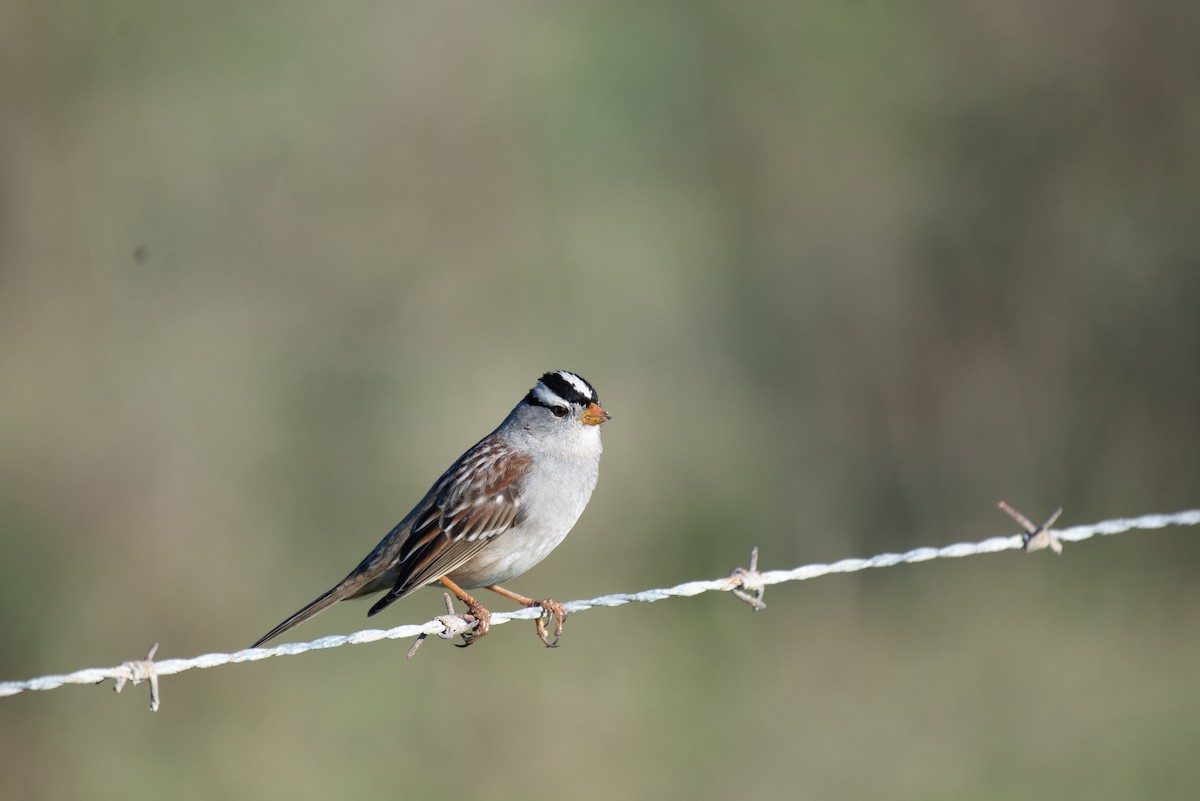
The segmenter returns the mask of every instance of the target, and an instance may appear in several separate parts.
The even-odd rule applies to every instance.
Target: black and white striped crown
[[[545,373],[527,395],[525,401],[531,404],[550,408],[567,404],[577,404],[583,406],[593,403],[599,404],[598,394],[592,385],[581,377],[569,371],[561,370]]]

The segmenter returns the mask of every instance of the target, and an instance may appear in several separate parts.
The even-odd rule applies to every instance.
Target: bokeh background
[[[570,368],[592,380],[612,413],[598,494],[567,544],[513,588],[565,600],[726,575],[758,544],[766,569],[1014,533],[995,505],[1002,497],[1038,520],[1063,504],[1065,525],[1197,506],[1200,476],[1200,11],[1182,2],[741,3],[3,3],[0,16],[0,678],[15,679],[136,659],[157,639],[160,659],[241,648],[348,571],[464,447],[487,432],[545,369]],[[543,650],[526,624],[505,626],[467,652],[433,641],[410,663],[396,641],[165,678],[161,713],[148,714],[144,686],[122,695],[79,686],[0,700],[0,796],[8,799],[489,798],[1193,799],[1200,796],[1200,537],[1179,529],[1111,538],[1050,553],[939,562],[771,588],[759,614],[725,594],[576,615],[559,650]],[[301,639],[366,627],[366,604],[343,604],[294,632]],[[442,604],[429,589],[371,621],[385,626],[430,619]]]

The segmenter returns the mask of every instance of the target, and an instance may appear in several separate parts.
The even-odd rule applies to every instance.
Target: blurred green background
[[[994,503],[1002,497],[1038,520],[1063,504],[1063,525],[1197,506],[1200,495],[1200,10],[1186,2],[940,3],[217,3],[6,3],[0,6],[0,643],[0,679],[15,679],[131,660],[159,639],[161,659],[241,648],[343,575],[405,513],[452,458],[495,425],[545,369],[571,368],[593,381],[612,414],[599,488],[571,539],[513,589],[566,600],[726,575],[760,545],[764,569],[1015,533]],[[434,640],[409,663],[398,641],[167,677],[161,713],[146,712],[146,692],[72,687],[0,700],[0,796],[7,799],[490,798],[1193,799],[1200,796],[1200,596],[1198,532],[1178,528],[1069,546],[1062,557],[1013,553],[772,587],[759,614],[725,594],[575,615],[557,652],[541,648],[527,623],[506,626],[467,652]],[[366,627],[366,603],[343,603],[295,632],[299,640]],[[384,626],[430,619],[442,604],[428,589],[370,622]]]

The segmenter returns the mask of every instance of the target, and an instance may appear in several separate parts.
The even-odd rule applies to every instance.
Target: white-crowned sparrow
[[[556,646],[567,614],[562,605],[549,599],[535,601],[497,586],[524,573],[546,557],[568,534],[587,504],[597,481],[601,444],[599,426],[611,417],[600,405],[596,390],[584,379],[568,371],[547,372],[496,429],[465,452],[434,484],[424,497],[342,581],[270,631],[251,647],[257,647],[309,619],[338,601],[388,590],[368,611],[368,617],[423,586],[439,581],[465,603],[477,624],[464,638],[467,645],[488,633],[490,612],[463,590],[483,586],[526,606],[539,606],[556,620],[555,639],[550,641],[540,616],[536,622],[539,637],[550,647]]]

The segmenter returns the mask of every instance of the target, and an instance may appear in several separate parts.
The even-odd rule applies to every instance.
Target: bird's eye
[[[565,417],[568,413],[568,409],[565,407],[556,405],[551,407],[551,410],[554,415],[559,418]]]

